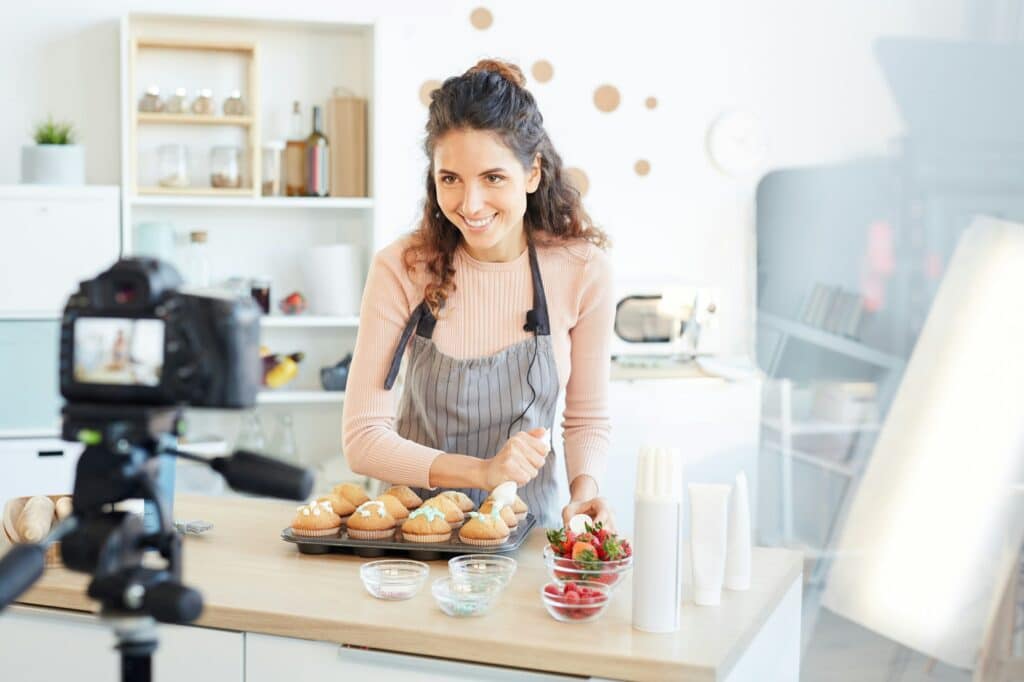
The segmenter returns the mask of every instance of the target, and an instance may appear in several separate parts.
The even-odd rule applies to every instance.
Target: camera
[[[64,564],[70,570],[91,574],[87,594],[99,602],[99,615],[116,629],[124,682],[150,682],[151,657],[157,646],[155,623],[190,623],[202,613],[203,597],[182,581],[182,541],[174,527],[170,501],[157,483],[161,458],[171,456],[199,462],[218,472],[235,491],[294,500],[307,499],[314,485],[312,472],[255,452],[236,451],[230,456],[207,459],[176,449],[186,407],[239,409],[253,406],[260,383],[259,331],[260,309],[253,300],[209,293],[177,291],[182,279],[171,265],[150,258],[126,258],[80,286],[67,302],[61,325],[59,365],[61,393],[67,401],[62,411],[62,438],[86,444],[76,468],[71,515],[60,522],[40,544],[17,544],[0,559],[0,612],[42,576],[46,548],[59,540]],[[154,509],[155,526],[115,506],[125,499],[141,499]]]
[[[259,334],[260,309],[254,301],[211,293],[198,294],[178,292],[182,281],[174,267],[152,258],[126,258],[91,280],[81,282],[79,290],[70,297],[63,314],[60,338],[60,386],[62,395],[70,402],[81,402],[153,406],[185,404],[195,407],[238,408],[253,406],[260,385]]]

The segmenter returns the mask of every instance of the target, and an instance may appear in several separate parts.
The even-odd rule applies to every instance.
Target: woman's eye
[[[447,185],[453,184],[455,181],[455,177],[450,175],[446,175],[441,177],[441,183]]]
[[[503,176],[497,175],[490,175],[486,177],[491,184],[498,184],[504,179]]]

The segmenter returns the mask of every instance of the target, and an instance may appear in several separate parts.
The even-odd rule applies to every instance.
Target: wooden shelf
[[[267,390],[258,392],[257,403],[263,405],[281,404],[326,403],[340,403],[344,401],[345,392],[339,391],[308,390]]]
[[[278,328],[349,327],[353,328],[358,327],[359,317],[345,317],[302,315],[291,316],[279,315],[261,317],[261,326],[269,328]]]
[[[185,113],[178,114],[164,113],[138,112],[137,117],[138,123],[143,124],[188,125],[203,125],[249,127],[253,122],[253,116],[204,115]]]
[[[231,197],[241,197],[245,196],[252,197],[253,188],[224,188],[202,187],[189,187],[177,188],[154,186],[140,187],[136,191],[140,195],[172,196]]]
[[[256,47],[254,43],[239,42],[196,41],[172,38],[145,37],[137,39],[136,45],[138,48],[161,49],[225,52],[235,52],[247,54],[255,53]]]
[[[329,209],[373,209],[374,202],[372,198],[358,197],[254,197],[248,189],[245,194],[237,196],[179,195],[154,195],[133,197],[128,200],[134,206],[164,206],[205,208],[222,207]]]

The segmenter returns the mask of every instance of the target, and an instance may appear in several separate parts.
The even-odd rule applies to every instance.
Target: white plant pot
[[[84,146],[78,145],[38,144],[40,145],[23,145],[21,156],[21,183],[26,184],[69,185],[85,185]]]

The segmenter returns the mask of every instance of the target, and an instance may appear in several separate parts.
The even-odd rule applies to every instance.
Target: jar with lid
[[[210,263],[207,244],[208,238],[207,232],[198,230],[189,232],[189,241],[185,256],[184,270],[183,274],[186,284],[192,287],[203,288],[210,286]]]
[[[150,85],[138,102],[138,111],[144,113],[155,113],[163,111],[164,105],[160,98],[160,91],[158,86]]]
[[[241,168],[242,164],[242,150],[235,146],[214,146],[211,151],[210,163],[211,177],[211,185],[215,188],[238,188],[242,186]]]
[[[282,196],[282,153],[285,148],[285,141],[273,140],[264,144],[261,164],[262,172],[262,196]]]
[[[210,115],[214,113],[214,106],[211,89],[199,89],[197,95],[191,105],[191,109],[192,113],[200,115]]]
[[[241,116],[245,114],[245,106],[239,90],[233,90],[223,103],[223,113],[228,116]]]
[[[186,187],[190,185],[188,148],[181,144],[165,144],[158,148],[158,182],[161,187],[181,188]]]
[[[168,97],[164,106],[164,112],[171,114],[179,114],[188,112],[187,99],[187,89],[180,87],[175,89],[174,93]]]

